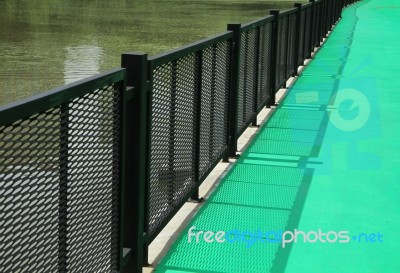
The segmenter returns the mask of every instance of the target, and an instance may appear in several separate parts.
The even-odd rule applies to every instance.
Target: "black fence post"
[[[194,123],[196,127],[195,130],[196,144],[195,179],[196,183],[199,183],[200,179],[200,161],[201,139],[201,98],[203,67],[203,51],[199,51],[195,53],[196,57],[196,61],[198,69],[195,73],[194,77],[195,79],[195,94],[196,98],[194,107],[197,111],[196,116],[196,122]],[[202,200],[199,195],[199,188],[198,186],[191,196],[189,201],[201,202]]]
[[[272,39],[271,62],[271,73],[270,77],[271,81],[270,86],[270,100],[267,106],[268,107],[275,105],[276,101],[276,94],[277,74],[277,70],[278,48],[278,42],[279,20],[279,10],[272,10],[271,9],[270,14],[274,16],[274,18],[272,22],[272,34],[271,41]]]
[[[335,22],[337,22],[341,17],[341,9],[342,1],[340,0],[339,1],[335,1],[336,5],[336,9]]]
[[[337,15],[337,1],[331,1],[332,11],[332,25],[331,30],[334,24],[335,26],[337,18],[337,17],[336,13]]]
[[[340,17],[338,18],[342,18],[342,11],[345,6],[345,0],[339,0],[340,4],[340,6],[339,11],[340,9],[339,15]]]
[[[321,31],[321,36],[320,40],[322,43],[325,37],[326,39],[327,33],[327,29],[328,19],[327,2],[329,1],[325,0],[322,0],[321,6],[322,5],[321,23],[322,26]]]
[[[330,3],[329,10],[330,16],[330,20],[329,31],[331,31],[333,26],[335,23],[335,2],[331,0],[328,2]]]
[[[147,143],[148,136],[147,127],[147,120],[148,116],[147,109],[147,54],[143,53],[122,53],[121,66],[127,69],[127,89],[123,96],[124,109],[123,110],[123,121],[122,152],[124,153],[122,165],[124,183],[123,184],[123,193],[124,206],[122,219],[123,223],[123,247],[133,253],[129,257],[125,259],[123,273],[133,273],[142,272],[142,264],[147,262],[147,250],[145,245],[144,237],[146,197]]]
[[[60,106],[60,118],[59,155],[60,153],[59,162],[59,166],[60,170],[59,175],[59,197],[58,230],[58,272],[62,273],[67,272],[67,244],[68,236],[67,231],[68,227],[67,223],[68,217],[68,164],[68,152],[69,110],[68,103],[65,103]]]
[[[327,7],[328,1],[326,0],[322,0],[322,6],[321,23],[322,26],[321,31],[321,42],[323,42],[323,39],[326,37],[327,33],[327,26],[329,17],[328,16]]]
[[[237,135],[238,103],[239,81],[240,65],[240,61],[241,29],[241,23],[234,23],[232,24],[228,24],[227,30],[233,32],[233,39],[231,53],[231,72],[230,83],[229,106],[229,138],[228,157],[235,157],[237,149]]]
[[[167,145],[168,149],[168,165],[167,170],[170,177],[167,186],[167,196],[168,206],[173,207],[174,205],[174,192],[176,191],[174,182],[176,179],[177,172],[176,171],[176,138],[175,140],[177,125],[177,89],[178,73],[177,69],[178,65],[177,61],[172,61],[169,74],[171,80],[169,84],[170,90],[169,99],[167,100],[169,103],[169,111],[168,115],[169,119],[168,123],[169,131],[169,136]]]
[[[328,17],[327,30],[327,34],[330,31],[333,24],[333,15],[334,9],[333,2],[330,0],[328,0],[327,3],[327,13]]]
[[[289,47],[289,43],[290,25],[290,19],[288,15],[287,15],[281,20],[285,19],[287,20],[286,33],[286,37],[284,37],[285,41],[284,44],[285,42],[284,63],[284,79],[285,77],[284,83],[282,87],[285,88],[287,88],[288,70],[288,65]]]
[[[335,23],[336,24],[340,17],[340,8],[341,2],[340,0],[338,1],[334,1],[335,9],[335,15],[334,19]]]
[[[314,48],[319,46],[321,41],[321,30],[322,28],[321,23],[321,19],[323,15],[322,12],[322,1],[320,0],[319,1],[317,0],[315,3],[315,35]]]
[[[254,93],[254,97],[253,110],[254,117],[252,121],[252,126],[257,126],[257,116],[258,96],[259,92],[258,88],[259,76],[258,70],[261,51],[260,52],[261,28],[257,26],[256,31],[256,48],[255,53],[256,51],[255,62],[256,74],[253,89]]]
[[[295,5],[294,5],[298,10],[296,14],[295,36],[295,45],[294,60],[294,64],[295,70],[292,76],[297,76],[298,74],[300,46],[300,31],[304,31],[300,29],[301,17],[301,12],[302,4],[300,3],[295,3]]]
[[[312,58],[312,52],[314,52],[315,46],[315,40],[314,42],[315,33],[314,33],[316,29],[315,26],[315,0],[309,0],[310,3],[312,3],[311,10],[311,17],[310,22],[311,20],[310,27],[310,33],[309,37],[310,41],[310,53],[309,58]]]
[[[330,14],[329,10],[330,0],[326,0],[324,1],[325,3],[325,9],[324,14],[325,12],[324,25],[324,37],[328,37],[327,36],[329,30],[328,28],[330,21]]]

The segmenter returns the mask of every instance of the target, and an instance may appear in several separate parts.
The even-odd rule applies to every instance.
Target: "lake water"
[[[0,0],[0,105],[71,82],[120,66],[120,54],[129,51],[143,51],[151,55],[169,50],[210,36],[225,31],[227,23],[236,22],[245,23],[269,14],[269,9],[276,8],[284,9],[293,7],[293,1],[268,2],[259,0],[249,1],[229,0],[202,1],[156,0],[31,0],[27,1],[17,0]]]

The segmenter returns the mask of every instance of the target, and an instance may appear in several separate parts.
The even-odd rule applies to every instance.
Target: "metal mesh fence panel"
[[[258,44],[258,29],[251,29],[241,33],[240,56],[239,81],[238,107],[237,114],[237,134],[243,131],[248,125],[255,110],[254,104],[255,100],[257,84],[257,71],[258,69],[257,64],[258,54],[257,50]]]
[[[150,151],[149,208],[149,216],[148,231],[150,235],[167,220],[177,203],[195,186],[195,173],[196,141],[195,136],[197,104],[195,93],[196,87],[196,79],[199,68],[196,63],[196,54],[190,54],[176,61],[170,62],[154,69],[153,76],[152,107],[150,137]]]
[[[272,22],[268,23],[260,27],[259,53],[258,79],[257,106],[258,109],[265,105],[270,96],[269,92],[270,84],[271,78],[270,80],[271,68],[271,62],[272,54],[271,56],[272,48]]]
[[[118,226],[119,205],[118,195],[119,189],[119,139],[118,135],[120,126],[119,121],[120,112],[118,90],[112,86],[108,86],[99,90],[77,98],[68,104],[68,148],[68,194],[67,247],[67,272],[116,272],[118,257]]]
[[[227,148],[228,127],[229,93],[230,69],[230,43],[226,41],[204,50],[203,49],[202,69],[201,102],[200,147],[200,165],[199,173],[200,177],[206,174],[220,156],[223,151]]]
[[[118,86],[109,85],[71,101],[0,127],[0,267],[0,272],[117,272],[119,249],[119,168],[120,91]]]
[[[0,128],[0,214],[0,272],[31,272],[46,269],[50,272],[57,272],[58,268],[58,213],[59,179],[60,167],[58,162],[60,133],[60,108],[56,107],[45,112]]]
[[[151,241],[158,233],[172,217],[179,206],[198,185],[199,179],[209,171],[227,148],[230,69],[230,40],[226,40],[207,47],[197,52],[188,54],[173,61],[167,62],[154,68],[152,72],[152,99],[150,145],[150,172],[148,209],[149,213],[148,232]]]

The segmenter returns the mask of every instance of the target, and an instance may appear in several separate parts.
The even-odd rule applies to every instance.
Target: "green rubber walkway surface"
[[[156,272],[177,273],[200,272],[215,273],[219,272],[258,273],[277,272],[294,273],[357,272],[361,273],[400,272],[400,253],[398,249],[400,225],[400,91],[400,2],[396,0],[364,0],[344,10],[343,17],[313,60],[289,91],[283,102],[259,131],[255,138],[186,228],[157,267]],[[282,237],[286,240],[283,248]]]

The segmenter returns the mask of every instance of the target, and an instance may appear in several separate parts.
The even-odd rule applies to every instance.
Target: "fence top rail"
[[[302,4],[301,8],[302,10],[310,8],[313,4],[312,3],[308,3],[306,4]]]
[[[189,44],[185,46],[152,56],[149,57],[148,60],[150,63],[150,68],[154,69],[154,68],[172,61],[175,61],[183,57],[193,53],[198,52],[204,49],[222,42],[232,38],[234,32],[228,31],[193,43]]]
[[[254,29],[267,24],[273,21],[274,17],[273,15],[268,15],[268,16],[256,20],[242,25],[241,30],[241,32],[247,31],[251,29]]]
[[[298,8],[293,8],[286,10],[280,13],[279,12],[279,17],[289,16],[290,15],[294,13],[298,12]]]
[[[67,102],[76,98],[108,85],[124,81],[126,72],[124,68],[116,68],[103,73],[68,84],[22,99],[0,107],[0,126],[4,126],[12,123],[16,121],[47,110]]]

